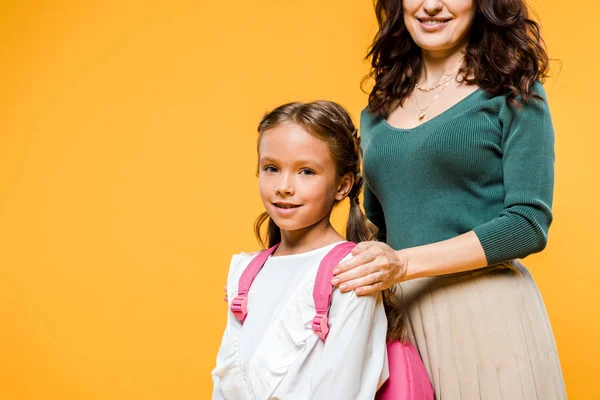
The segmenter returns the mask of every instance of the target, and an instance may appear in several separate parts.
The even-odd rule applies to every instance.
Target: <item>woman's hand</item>
[[[354,257],[335,268],[333,272],[334,276],[332,284],[339,287],[342,292],[355,290],[358,295],[365,295],[389,288],[395,284],[403,281],[405,277],[407,266],[407,257],[400,254],[385,243],[371,241],[359,243],[353,250],[352,253]]]
[[[223,299],[226,302],[228,302],[227,287],[226,285],[223,289],[225,293],[225,295]]]

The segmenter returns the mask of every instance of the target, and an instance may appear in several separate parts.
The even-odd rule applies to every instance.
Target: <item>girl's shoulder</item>
[[[253,252],[242,252],[235,254],[232,255],[232,261],[238,259],[244,260],[245,259],[251,259],[260,253],[260,251],[255,251]]]
[[[308,252],[298,254],[281,256],[276,257],[274,261],[276,265],[284,263],[289,266],[292,265],[302,269],[307,272],[312,271],[316,274],[321,262],[325,257],[334,247],[334,246],[344,242],[339,242]],[[242,252],[232,255],[229,270],[229,276],[239,278],[250,263],[261,251],[256,251],[254,252]],[[350,253],[339,262],[342,263],[352,258],[352,254]]]
[[[229,264],[228,285],[239,279],[246,268],[250,263],[255,256],[261,252],[257,251],[252,253],[243,252],[232,255]]]
[[[230,272],[239,270],[241,269],[243,271],[254,257],[260,253],[260,251],[256,251],[254,252],[242,252],[232,255],[230,263]]]

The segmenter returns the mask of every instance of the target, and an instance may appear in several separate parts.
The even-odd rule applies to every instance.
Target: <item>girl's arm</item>
[[[229,325],[228,321],[219,350],[217,358],[215,370],[212,371],[213,389],[212,396],[212,400],[225,400],[224,396],[221,389],[220,380],[218,376],[215,372],[218,367],[223,363],[221,355],[222,355],[222,349],[225,342],[229,336],[229,331],[228,333]]]
[[[333,295],[333,301],[329,316],[330,320],[330,330],[325,342],[321,361],[313,375],[308,398],[312,400],[353,399],[374,399],[377,390],[388,376],[387,363],[386,340],[387,321],[380,293],[376,293],[370,296],[357,297],[355,293],[342,293],[336,290]]]
[[[221,389],[221,384],[219,375],[224,372],[223,368],[226,362],[224,358],[224,353],[226,353],[229,346],[231,346],[230,342],[231,332],[231,321],[235,320],[235,318],[231,312],[229,303],[228,302],[227,312],[227,320],[225,329],[222,338],[216,360],[216,365],[211,373],[213,381],[213,389],[212,400],[225,400],[225,397]],[[224,287],[225,295],[225,301],[227,302],[229,293],[236,293],[238,288],[237,283],[241,274],[242,268],[248,264],[250,257],[254,255],[242,253],[241,255],[234,255],[231,260],[227,280],[228,284]]]

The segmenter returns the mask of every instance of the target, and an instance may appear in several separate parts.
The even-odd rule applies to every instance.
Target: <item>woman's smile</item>
[[[451,18],[439,18],[425,17],[423,18],[417,18],[420,24],[422,29],[427,32],[434,32],[439,31],[446,27],[451,20]]]

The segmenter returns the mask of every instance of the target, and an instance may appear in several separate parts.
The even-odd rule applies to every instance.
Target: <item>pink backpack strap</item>
[[[248,292],[253,281],[268,259],[280,244],[276,244],[270,248],[262,251],[252,259],[247,267],[243,272],[238,283],[238,291],[237,295],[233,300],[230,308],[235,317],[243,324],[246,318],[248,312],[247,308],[248,298]]]
[[[338,265],[341,260],[349,254],[356,245],[354,242],[344,242],[334,247],[321,261],[317,274],[313,290],[313,297],[315,305],[316,314],[312,322],[312,329],[322,341],[325,341],[329,331],[328,322],[328,314],[331,303],[333,288],[331,281],[333,278],[333,269]]]

